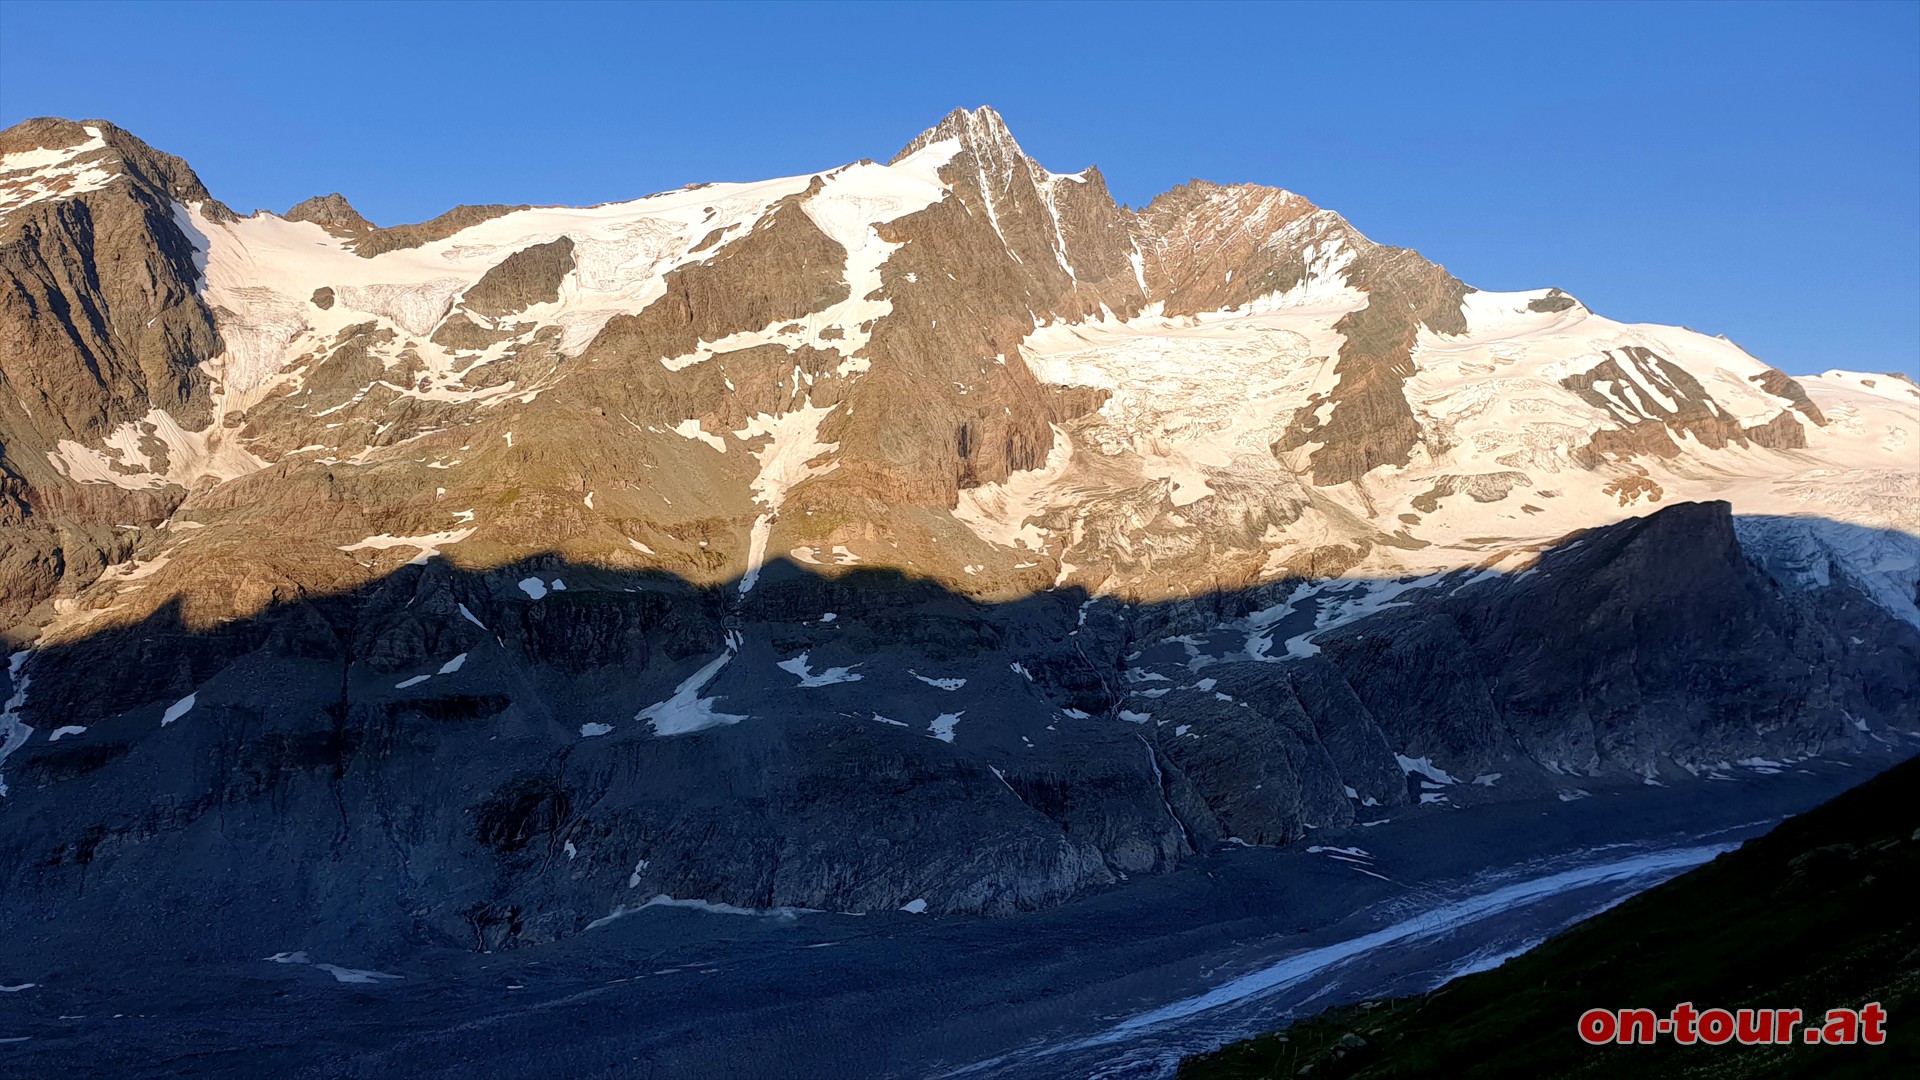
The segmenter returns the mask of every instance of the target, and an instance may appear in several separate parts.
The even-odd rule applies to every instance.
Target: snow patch
[[[588,923],[585,929],[592,930],[609,924],[621,918],[650,908],[682,908],[713,914],[741,916],[773,917],[783,921],[791,921],[800,915],[818,913],[813,909],[788,907],[784,906],[764,909],[747,908],[729,904],[712,902],[702,899],[679,899],[666,894],[659,894],[636,906],[617,905],[610,914]]]
[[[163,714],[160,723],[164,727],[179,719],[191,710],[196,704],[197,692],[188,695],[167,708]]]
[[[803,652],[797,657],[778,662],[776,666],[798,677],[800,688],[812,688],[861,680],[864,676],[854,673],[850,667],[834,667],[815,673],[810,670],[808,662],[809,652]]]
[[[767,441],[752,453],[759,463],[759,471],[750,486],[755,502],[764,508],[751,528],[746,570],[738,588],[742,596],[753,588],[763,567],[772,527],[789,492],[803,481],[831,472],[839,466],[837,460],[821,465],[812,464],[819,458],[838,449],[838,444],[819,441],[819,425],[836,406],[817,407],[809,405],[775,417],[762,413],[749,419],[747,426],[733,435],[746,441],[766,437]]]
[[[681,422],[669,430],[684,438],[703,442],[722,453],[726,451],[726,442],[718,436],[709,434],[704,431],[699,420],[690,418]]]
[[[928,730],[931,737],[947,743],[954,742],[956,725],[964,714],[964,711],[952,713],[942,713],[929,723]]]
[[[397,537],[385,534],[365,538],[350,545],[339,546],[338,550],[349,552],[364,550],[384,550],[395,547],[412,547],[418,549],[418,553],[408,561],[408,565],[424,565],[433,557],[439,554],[442,547],[463,541],[478,531],[473,527],[413,536]]]
[[[79,144],[62,148],[33,148],[0,156],[0,222],[24,207],[43,201],[69,199],[77,195],[101,189],[120,176],[111,151],[100,128],[87,125],[82,129],[88,137]]]
[[[277,953],[264,959],[264,962],[311,966],[318,970],[325,971],[341,984],[375,984],[386,981],[397,981],[403,977],[368,969],[355,969],[329,963],[314,963],[304,951]]]
[[[32,650],[21,649],[10,655],[7,670],[11,691],[8,699],[0,710],[0,764],[27,742],[34,729],[19,719],[19,712],[26,704],[30,680],[25,670]],[[8,790],[3,777],[0,777],[0,798],[4,798]]]
[[[1458,780],[1435,765],[1429,757],[1412,758],[1402,754],[1395,754],[1396,759],[1405,776],[1419,774],[1438,784],[1457,784]]]
[[[400,976],[367,969],[352,969],[328,963],[313,964],[313,966],[332,975],[337,982],[345,984],[375,984],[383,981],[400,980]]]
[[[748,716],[722,713],[713,708],[717,698],[701,698],[700,693],[714,680],[736,653],[738,646],[738,638],[729,634],[727,649],[681,682],[672,697],[641,710],[635,717],[636,721],[650,722],[658,736],[680,735],[712,727],[738,723]]]
[[[1045,534],[1029,521],[1044,512],[1056,499],[1055,485],[1066,475],[1072,463],[1073,447],[1071,436],[1063,429],[1055,425],[1052,429],[1052,443],[1045,462],[1039,469],[1015,472],[1002,481],[960,491],[952,516],[987,543],[1006,548],[1020,548],[1039,553],[1046,545]]]
[[[1895,529],[1875,529],[1819,517],[1735,516],[1734,532],[1746,557],[1781,585],[1796,591],[1824,588],[1840,583],[1850,585],[1880,607],[1909,624],[1920,628],[1920,607],[1915,604],[1920,592],[1920,538]]]

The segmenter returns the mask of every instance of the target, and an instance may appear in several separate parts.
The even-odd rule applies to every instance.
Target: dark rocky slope
[[[753,908],[890,909],[921,899],[932,912],[989,914],[1029,908],[1174,864],[1223,842],[1285,843],[1309,828],[1447,803],[1576,794],[1603,784],[1688,783],[1726,758],[1837,753],[1913,726],[1920,635],[1839,581],[1811,592],[1782,588],[1737,547],[1726,504],[1683,505],[1578,537],[1512,578],[1446,578],[1419,607],[1389,607],[1318,636],[1319,655],[1255,661],[1242,649],[1189,661],[1180,642],[1236,625],[1291,587],[1137,607],[1066,591],[988,606],[888,571],[829,579],[776,563],[751,594],[546,560],[476,575],[428,560],[342,594],[285,597],[256,617],[190,631],[172,607],[140,624],[27,654],[15,674],[13,719],[33,729],[6,763],[0,874],[23,955],[99,946],[165,953],[302,948],[351,939],[364,951],[423,939],[498,948],[552,939],[659,894]]]
[[[1271,1077],[1370,1078],[1464,1075],[1489,1076],[1881,1077],[1913,1074],[1920,1059],[1910,1017],[1920,995],[1920,812],[1911,795],[1920,778],[1920,760],[1911,760],[1691,873],[1635,897],[1494,970],[1464,977],[1428,995],[1343,1008],[1184,1063],[1182,1080],[1252,1080]],[[1575,1036],[1575,1020],[1588,1008],[1650,1008],[1662,1015],[1682,1001],[1699,1008],[1797,1008],[1821,1018],[1827,1009],[1879,1002],[1888,1014],[1888,1041],[1881,1047],[1679,1045],[1664,1037],[1656,1046],[1587,1046]]]

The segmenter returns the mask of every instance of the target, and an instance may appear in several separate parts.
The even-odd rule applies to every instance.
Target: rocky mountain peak
[[[1027,154],[1014,138],[1000,114],[987,105],[972,110],[958,109],[910,142],[893,160],[896,164],[933,147],[950,147],[939,170],[953,203],[987,232],[977,238],[1009,263],[1000,270],[1022,280],[1023,302],[1030,312],[1073,318],[1097,312],[1103,302],[1111,310],[1133,312],[1146,302],[1144,280],[1136,270],[1132,215],[1113,200],[1102,175],[1090,167],[1074,173],[1053,173]]]
[[[91,192],[108,189],[125,177],[151,201],[206,202],[213,216],[226,217],[230,212],[211,197],[197,175],[182,159],[159,151],[112,123],[102,120],[73,121],[45,116],[24,121],[0,132],[0,231],[25,223],[33,207],[54,205]]]
[[[0,154],[14,154],[36,149],[54,150],[75,149],[91,140],[101,138],[101,130],[89,131],[88,128],[103,129],[113,127],[103,121],[78,122],[56,117],[40,117],[26,120],[0,132]]]
[[[962,150],[985,154],[999,160],[1021,159],[1031,161],[1014,138],[1001,115],[990,106],[983,105],[974,109],[956,108],[935,125],[914,138],[889,163],[896,163],[929,145],[949,139],[958,139]]]
[[[499,565],[533,552],[658,569],[698,583],[751,582],[768,562],[906,567],[982,595],[1021,594],[1062,584],[1153,598],[1205,577],[1233,584],[1362,570],[1392,576],[1480,561],[1657,504],[1721,494],[1710,455],[1730,446],[1811,453],[1824,469],[1898,466],[1876,433],[1917,426],[1909,384],[1847,373],[1789,380],[1723,340],[1606,320],[1559,291],[1479,293],[1418,253],[1373,242],[1335,212],[1279,187],[1194,180],[1133,211],[1115,204],[1098,172],[1051,173],[1026,155],[996,111],[952,112],[882,168],[871,163],[755,184],[713,184],[587,209],[463,206],[424,223],[377,228],[338,193],[302,201],[286,217],[323,225],[290,252],[282,217],[222,218],[185,166],[106,124],[40,120],[4,133],[28,183],[99,161],[160,180],[49,194],[22,213],[36,228],[0,238],[0,266],[27,298],[0,313],[0,366],[18,398],[0,401],[0,463],[43,528],[40,560],[13,575],[14,617],[45,601],[128,619],[247,557],[255,532],[294,503],[331,507],[314,568],[265,588],[328,589],[366,569],[349,551],[439,551],[468,565]],[[1786,510],[1835,484],[1802,477],[1804,458],[1748,457],[1756,504]],[[1907,520],[1880,492],[1910,476],[1860,473],[1844,498],[1877,523]],[[125,558],[127,524],[148,525],[138,557],[158,567],[126,589],[102,573]],[[204,527],[185,548],[163,520],[184,512]],[[105,314],[67,326],[33,314],[62,308]],[[102,530],[83,551],[72,527]]]
[[[117,545],[56,541],[61,529],[81,523],[147,522],[162,519],[176,498],[103,485],[62,487],[67,478],[49,456],[63,441],[95,441],[155,412],[197,431],[211,424],[206,373],[196,366],[216,352],[221,341],[210,311],[197,294],[203,279],[201,252],[177,212],[183,204],[197,205],[207,221],[233,221],[230,211],[211,198],[192,168],[106,121],[39,118],[0,132],[0,272],[8,287],[0,290],[0,378],[12,391],[0,408],[0,473],[5,474],[12,517],[39,521],[15,532],[16,548],[32,557],[61,549],[67,566],[83,558],[81,550],[111,551]],[[157,442],[148,459],[164,456]]]
[[[377,227],[358,212],[342,194],[338,192],[306,199],[290,208],[284,216],[287,220],[312,222],[337,235],[360,236],[376,231]]]

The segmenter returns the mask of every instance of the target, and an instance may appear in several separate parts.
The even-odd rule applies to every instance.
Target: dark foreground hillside
[[[1181,1080],[1234,1080],[1305,1075],[1337,1078],[1486,1075],[1759,1077],[1920,1075],[1920,1039],[1913,1035],[1914,1011],[1920,1001],[1920,858],[1920,759],[1914,759],[1692,872],[1595,917],[1496,969],[1459,979],[1427,995],[1346,1007],[1183,1063]],[[1586,1009],[1644,1007],[1663,1015],[1679,1002],[1697,1008],[1799,1008],[1816,1019],[1833,1007],[1855,1008],[1877,1000],[1888,1013],[1884,1046],[1679,1046],[1666,1037],[1654,1046],[1588,1046],[1575,1035],[1576,1020]]]

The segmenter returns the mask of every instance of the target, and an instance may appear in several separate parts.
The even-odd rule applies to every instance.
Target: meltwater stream
[[[1361,935],[1288,955],[1201,993],[1137,1014],[1114,1019],[1095,1033],[1029,1047],[945,1073],[945,1077],[1083,1077],[1118,1080],[1172,1077],[1181,1060],[1333,1006],[1357,1000],[1424,991],[1459,976],[1493,966],[1566,927],[1739,845],[1715,843],[1637,853],[1495,884],[1487,891],[1440,904]]]

